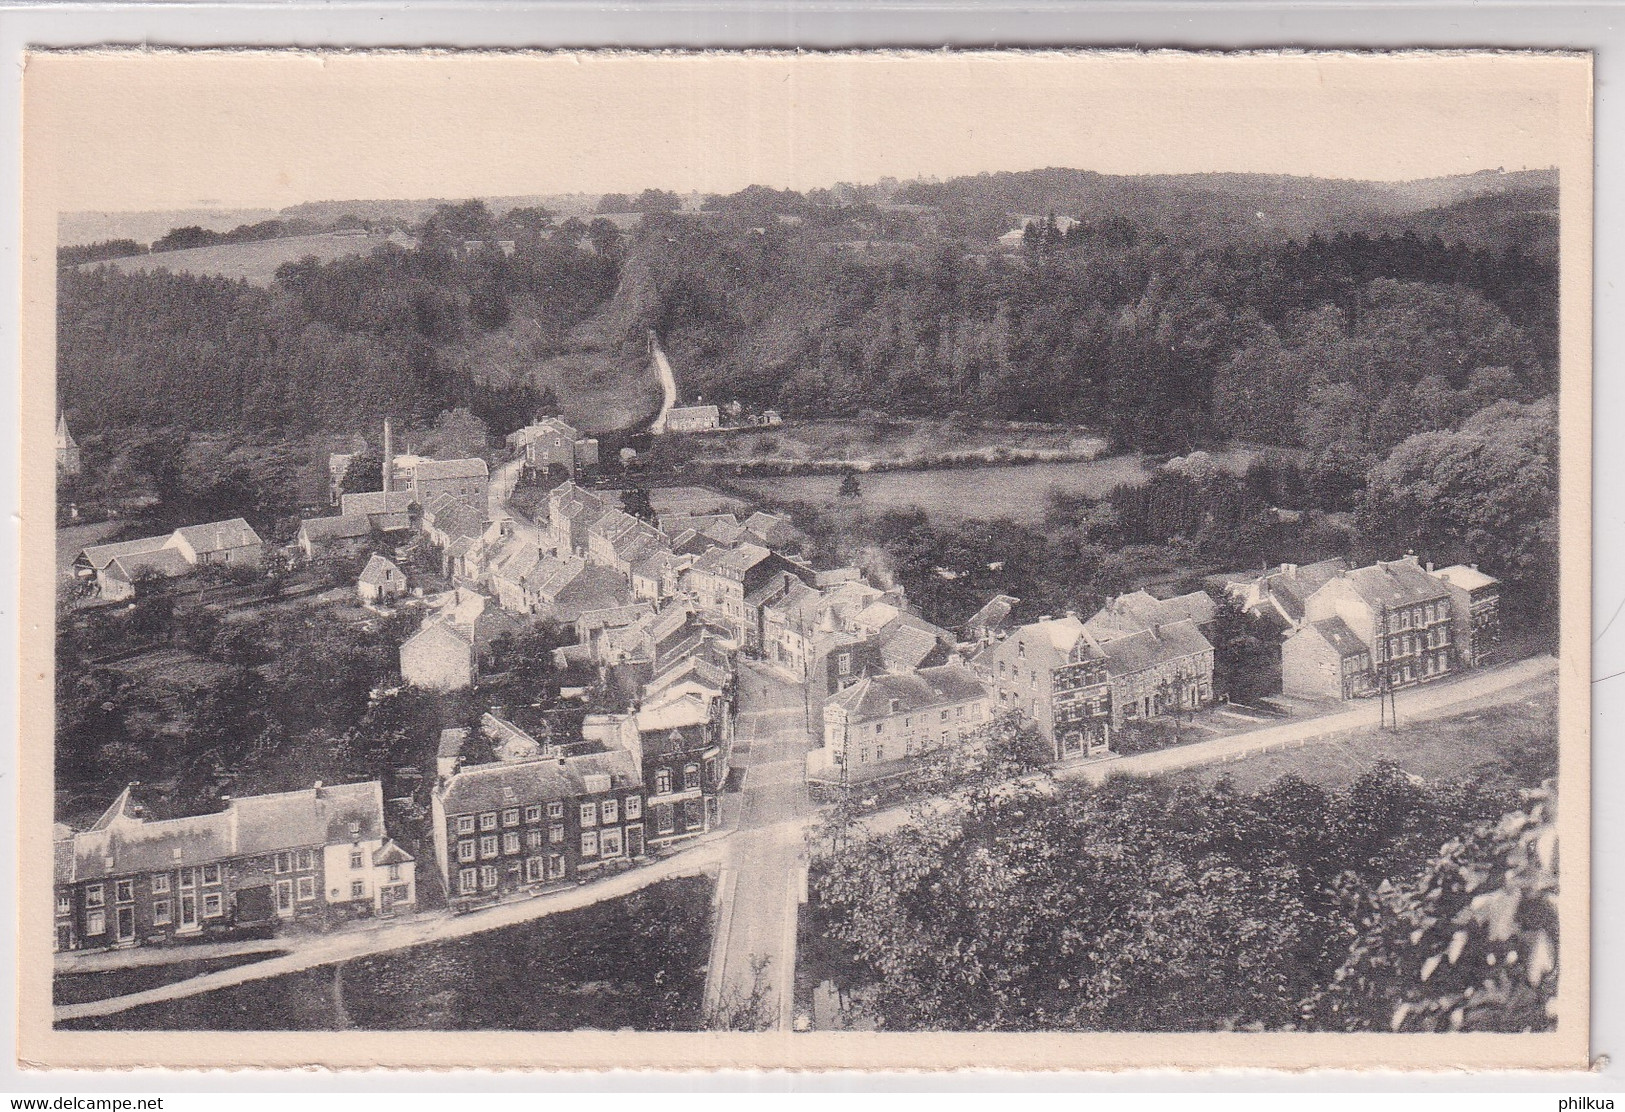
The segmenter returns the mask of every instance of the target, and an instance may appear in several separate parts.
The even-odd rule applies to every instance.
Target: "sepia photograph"
[[[1591,77],[1588,55],[1520,53],[346,53],[115,50],[31,53],[24,76],[24,565],[22,1055],[46,1065],[964,1068],[1585,1066],[1588,1041]]]

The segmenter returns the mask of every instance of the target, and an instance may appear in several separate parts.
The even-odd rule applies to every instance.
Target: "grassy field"
[[[1085,461],[998,466],[886,471],[860,476],[859,508],[872,512],[919,508],[936,518],[956,520],[1007,518],[1026,524],[1042,520],[1052,491],[1101,498],[1118,484],[1143,482],[1148,475],[1142,455],[1129,453]],[[768,498],[828,506],[852,503],[837,497],[842,478],[838,475],[806,475],[785,477],[732,479],[733,484]],[[1251,449],[1237,449],[1212,453],[1220,465],[1242,470],[1257,454]]]
[[[106,1030],[643,1030],[698,1030],[702,1027],[703,985],[710,946],[713,881],[706,876],[668,880],[622,898],[480,934],[351,960],[99,1017],[58,1024],[61,1029]]]
[[[245,280],[254,286],[270,286],[278,267],[311,255],[324,262],[368,252],[388,241],[386,236],[325,233],[235,244],[224,244],[135,256],[81,265],[81,269],[105,265],[124,273],[137,273],[161,270],[198,275],[212,275]]]
[[[692,442],[693,458],[709,463],[840,463],[864,466],[894,466],[949,457],[982,457],[994,462],[1000,452],[1026,452],[1039,459],[1069,460],[1096,456],[1107,448],[1105,440],[1087,429],[1008,422],[973,424],[937,419],[903,418],[872,418],[789,422],[779,427],[711,436]]]
[[[285,951],[272,949],[260,952],[91,972],[57,974],[53,982],[53,1003],[60,1005],[90,1002],[129,994],[183,981],[195,976],[236,967],[278,956]]]
[[[1382,759],[1392,761],[1408,772],[1427,780],[1453,780],[1478,776],[1501,777],[1519,786],[1532,787],[1557,773],[1557,692],[1554,680],[1523,700],[1443,719],[1404,725],[1396,732],[1375,730],[1358,736],[1314,742],[1299,749],[1281,751],[1175,774],[1207,784],[1227,775],[1240,791],[1255,791],[1288,774],[1328,788],[1343,788]]]

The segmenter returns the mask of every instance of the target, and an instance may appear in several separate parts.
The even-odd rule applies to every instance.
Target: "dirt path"
[[[649,427],[652,434],[659,435],[665,433],[668,415],[677,402],[677,392],[674,373],[665,353],[656,336],[650,332],[650,350],[655,369],[661,385],[663,397],[661,409]]]

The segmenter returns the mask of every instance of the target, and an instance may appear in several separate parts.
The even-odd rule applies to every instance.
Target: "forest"
[[[1557,958],[1555,794],[1549,786],[1524,790],[1503,782],[1423,783],[1384,763],[1340,791],[1327,791],[1290,775],[1255,793],[1129,777],[1038,792],[977,792],[963,808],[883,836],[853,838],[818,861],[803,938],[813,938],[820,964],[882,1030],[1033,1031],[1538,1031],[1551,1029]]]

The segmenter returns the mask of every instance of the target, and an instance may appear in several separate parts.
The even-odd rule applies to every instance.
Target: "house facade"
[[[992,691],[997,710],[1014,710],[1033,723],[1050,744],[1056,760],[1105,755],[1110,751],[1112,731],[1117,722],[1113,714],[1113,691],[1105,655],[1077,617],[1071,614],[1061,618],[1046,618],[999,632],[972,657],[971,665]]]
[[[396,599],[405,594],[408,586],[405,574],[393,561],[375,553],[369,559],[358,579],[357,585],[358,595],[363,602],[377,603]]]
[[[477,458],[451,460],[420,460],[412,470],[411,487],[413,499],[421,506],[429,506],[438,495],[446,494],[482,511],[486,508],[489,479],[489,470],[485,460]]]
[[[647,856],[645,794],[633,754],[615,750],[566,756],[549,749],[538,756],[459,768],[437,783],[430,802],[435,852],[450,907],[460,911],[570,883],[607,867],[631,863]]]
[[[1214,648],[1193,620],[1185,619],[1096,643],[1110,687],[1112,726],[1120,729],[1124,723],[1197,710],[1213,701]]]
[[[823,707],[823,746],[807,755],[809,780],[859,782],[905,769],[896,762],[917,758],[938,749],[957,745],[990,722],[994,704],[986,687],[969,668],[956,664],[903,673],[885,673],[867,676],[831,696]]]
[[[301,921],[324,924],[373,915],[392,915],[416,909],[415,859],[386,834],[380,782],[371,781],[235,799],[220,813],[163,820],[146,820],[126,789],[89,830],[74,832],[59,829],[54,843],[57,950],[148,945],[211,936],[242,926]]]
[[[560,466],[573,479],[581,469],[597,466],[599,459],[599,445],[596,439],[583,436],[580,430],[557,417],[542,417],[506,437],[507,445],[524,459],[526,468],[533,473],[544,475],[554,466]]]
[[[1438,680],[1489,658],[1499,634],[1498,585],[1494,579],[1461,565],[1437,573],[1410,555],[1335,574],[1304,601],[1304,617],[1286,635],[1282,649],[1283,692],[1310,698],[1347,699]]]
[[[73,563],[76,573],[83,578],[94,577],[99,595],[104,599],[119,600],[134,597],[139,581],[148,575],[176,579],[208,566],[253,570],[259,568],[263,555],[263,541],[243,518],[234,518],[223,521],[183,527],[166,536],[143,538],[88,547],[80,552]]]

